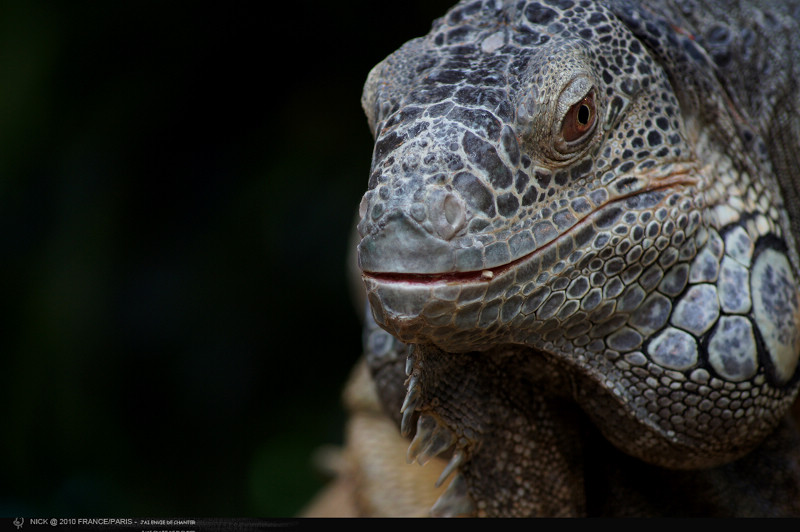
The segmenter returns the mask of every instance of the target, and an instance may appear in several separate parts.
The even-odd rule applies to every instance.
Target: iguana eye
[[[564,140],[569,143],[579,140],[592,130],[596,120],[596,111],[594,93],[593,90],[581,100],[570,107],[566,114],[562,123],[561,133]]]

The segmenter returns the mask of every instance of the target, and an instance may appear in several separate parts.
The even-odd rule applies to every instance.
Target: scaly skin
[[[800,272],[797,252],[800,133],[796,7],[773,6],[764,11],[737,3],[552,1],[546,2],[485,0],[462,2],[435,23],[429,35],[409,42],[372,69],[361,100],[376,140],[368,189],[360,205],[358,259],[371,313],[365,335],[365,350],[381,402],[411,441],[408,457],[423,462],[434,455],[450,459],[451,486],[432,510],[435,515],[541,516],[661,514],[800,515],[798,435],[786,413],[797,395],[800,345]]]

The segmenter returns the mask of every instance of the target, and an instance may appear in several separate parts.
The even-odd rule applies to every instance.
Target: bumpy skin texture
[[[376,140],[368,189],[360,205],[358,258],[369,306],[364,351],[382,403],[410,441],[409,458],[423,462],[436,455],[449,459],[450,487],[433,508],[434,515],[800,515],[800,440],[788,412],[800,384],[800,266],[795,235],[800,234],[800,96],[797,71],[800,7],[771,3],[762,9],[741,2],[513,1],[463,1],[434,23],[430,35],[408,42],[369,73],[362,101]]]

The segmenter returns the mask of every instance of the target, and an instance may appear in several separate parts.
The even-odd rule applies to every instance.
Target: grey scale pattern
[[[770,72],[800,55],[795,44],[787,56],[741,49],[763,35],[739,30],[743,16],[786,33],[796,32],[799,10],[789,5],[763,9],[736,2],[734,7],[679,2],[499,1],[463,1],[434,23],[429,35],[410,41],[375,67],[365,85],[363,104],[376,140],[367,190],[359,206],[359,260],[368,299],[371,328],[364,346],[374,371],[412,345],[409,374],[424,375],[426,345],[450,354],[496,353],[499,348],[525,348],[571,374],[578,383],[572,397],[616,447],[647,462],[673,468],[709,467],[733,460],[762,441],[783,417],[798,391],[800,303],[797,235],[799,169],[786,170],[786,146],[775,146],[769,134],[784,113],[797,117],[797,82],[754,87],[737,74],[741,55]],[[423,397],[409,410],[431,426],[456,435],[444,447],[472,452],[474,441],[440,409],[423,407],[437,391],[424,383],[403,392]],[[453,484],[461,498],[478,490],[470,474]],[[570,119],[590,126],[577,138],[566,138]],[[476,512],[490,514],[499,507],[480,500]]]

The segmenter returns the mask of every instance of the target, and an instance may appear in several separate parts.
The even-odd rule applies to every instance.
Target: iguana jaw
[[[561,241],[590,226],[594,220],[602,216],[604,212],[619,205],[627,199],[642,194],[696,186],[699,180],[696,176],[696,167],[690,163],[677,163],[659,171],[643,172],[633,175],[622,175],[609,185],[610,199],[596,209],[577,221],[574,225],[554,239],[522,256],[503,264],[470,271],[451,270],[431,273],[422,273],[402,271],[378,271],[362,270],[362,277],[381,283],[391,284],[398,283],[410,285],[455,284],[486,283],[510,270],[512,270],[558,246]]]
[[[506,264],[480,270],[465,272],[452,271],[432,274],[363,271],[362,275],[376,322],[405,343],[432,342],[451,352],[460,352],[485,348],[499,342],[515,341],[502,329],[495,328],[479,336],[461,337],[459,331],[480,328],[481,315],[470,317],[470,303],[489,294],[503,294],[514,285],[525,300],[522,308],[535,298],[535,293],[543,283],[568,274],[552,267],[560,261],[569,268],[580,268],[582,263],[570,264],[563,258],[562,243],[566,243],[586,257],[595,252],[592,248],[596,228],[605,224],[604,219],[618,217],[626,211],[626,202],[637,197],[652,203],[660,203],[672,195],[683,193],[697,182],[696,175],[688,170],[688,165],[681,165],[677,171],[648,180],[643,176],[629,176],[625,179],[619,179],[619,191],[600,208],[580,220],[567,231],[544,246]],[[584,233],[590,235],[582,249]]]

